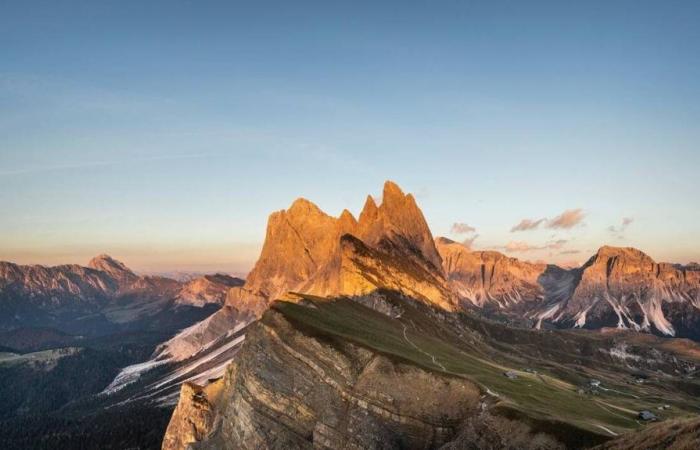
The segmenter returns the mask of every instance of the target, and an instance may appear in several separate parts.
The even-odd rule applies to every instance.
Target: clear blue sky
[[[140,270],[194,269],[246,272],[257,256],[269,212],[287,207],[295,197],[306,196],[334,215],[346,207],[357,213],[367,192],[378,195],[384,179],[392,179],[416,196],[435,234],[473,240],[474,248],[500,248],[517,257],[562,262],[583,261],[602,244],[637,246],[657,259],[682,262],[700,259],[700,1],[475,2],[126,2],[23,1],[4,1],[0,7],[0,258],[25,263],[85,262],[92,254],[108,252]],[[548,228],[562,211],[580,209],[581,220],[570,228]],[[511,232],[511,228],[524,219],[543,220],[536,230]],[[452,233],[453,223],[469,224],[476,232]]]

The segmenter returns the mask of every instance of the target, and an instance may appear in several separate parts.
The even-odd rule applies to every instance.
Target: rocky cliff
[[[244,280],[226,275],[222,274],[214,274],[197,277],[184,283],[179,290],[176,299],[176,303],[185,305],[202,306],[209,304],[224,304],[231,288],[243,286]]]
[[[635,419],[639,409],[664,410],[663,417],[684,417],[700,404],[689,392],[697,388],[689,379],[700,361],[698,346],[688,341],[671,341],[637,333],[603,334],[541,331],[512,328],[467,315],[446,313],[438,307],[391,294],[386,299],[402,312],[393,318],[349,299],[332,299],[301,295],[297,302],[276,302],[260,320],[251,325],[242,348],[221,379],[204,388],[193,385],[182,386],[180,402],[170,422],[163,444],[163,449],[216,449],[361,448],[365,449],[586,448],[642,426]]]
[[[300,332],[279,313],[271,311],[249,331],[244,348],[222,379],[214,383],[207,390],[183,384],[180,401],[166,433],[163,448],[169,450],[184,449],[188,444],[196,448],[219,449],[302,448],[434,448],[449,441],[464,418],[476,412],[479,405],[480,390],[472,383],[463,379],[441,375],[412,365],[394,361],[382,355],[350,343],[329,343]]]
[[[538,328],[547,323],[560,327],[597,329],[611,327],[700,339],[700,272],[692,264],[686,267],[665,263],[658,263],[638,249],[604,246],[580,268],[564,269],[550,265],[528,263],[491,251],[472,251],[461,244],[445,238],[438,238],[436,242],[451,289],[468,307],[476,307],[503,315],[529,319]]]
[[[230,291],[229,304],[235,307],[243,304],[247,307],[256,308],[258,314],[265,310],[265,304],[291,291],[322,293],[324,295],[361,295],[379,287],[399,287],[400,281],[381,279],[387,274],[375,270],[373,280],[368,280],[369,271],[362,272],[361,268],[350,267],[364,257],[365,264],[372,258],[376,261],[380,259],[396,267],[410,264],[412,275],[419,277],[405,283],[420,291],[422,283],[444,284],[441,260],[424,217],[411,194],[405,195],[395,183],[387,181],[384,186],[381,205],[377,206],[373,198],[368,196],[358,221],[345,209],[337,219],[326,214],[306,199],[297,199],[289,209],[273,213],[268,220],[266,237],[261,254],[243,287]],[[420,296],[428,300],[432,299],[445,305],[450,302],[449,293],[439,288],[439,296],[435,297],[436,290],[431,286]]]
[[[552,292],[536,314],[539,318],[566,326],[590,328],[612,327],[657,333],[667,335],[700,338],[700,271],[664,263],[657,263],[649,256],[637,249],[604,246],[581,267],[570,271],[567,276],[560,276],[558,282],[547,284],[551,280],[542,279],[545,288]],[[564,291],[567,295],[553,295]]]
[[[602,328],[609,327],[681,335],[697,330],[699,272],[694,268],[659,264],[638,250],[604,247],[582,267],[570,270],[525,262],[495,252],[473,251],[445,238],[434,240],[412,196],[404,194],[393,182],[385,183],[381,205],[369,196],[357,221],[347,210],[335,219],[305,199],[296,200],[289,209],[271,214],[262,253],[245,285],[230,289],[225,308],[186,336],[198,336],[194,347],[178,346],[177,337],[169,344],[184,356],[220,341],[221,334],[241,336],[248,325],[244,343],[222,378],[203,388],[186,383],[163,444],[164,449],[199,448],[553,448],[590,446],[636,427],[634,408],[648,407],[649,399],[674,398],[680,406],[687,398],[676,390],[696,389],[675,377],[686,377],[696,368],[695,362],[682,361],[674,354],[634,343],[634,338],[583,337],[572,332],[528,331],[505,327],[464,314],[465,310],[529,320],[536,326]],[[669,388],[661,382],[638,392],[622,379],[642,371],[674,379]],[[593,392],[581,380],[603,377],[611,388]],[[592,397],[603,392],[606,397],[602,404]],[[545,375],[525,365],[544,367]]]
[[[228,291],[225,311],[218,312],[206,323],[201,324],[196,334],[200,338],[197,344],[204,348],[217,338],[217,334],[206,329],[211,322],[219,327],[227,321],[230,329],[246,325],[262,315],[273,301],[280,298],[292,299],[291,292],[328,296],[350,296],[381,307],[380,290],[392,290],[448,310],[457,309],[457,299],[447,285],[442,268],[442,262],[425,219],[411,194],[404,194],[395,183],[388,181],[384,185],[381,205],[377,206],[373,198],[368,196],[358,220],[346,209],[338,218],[329,216],[308,200],[297,198],[287,210],[274,212],[269,217],[265,241],[259,258],[243,286],[234,287]],[[182,336],[177,336],[168,344],[174,348],[191,348],[192,333],[183,331]],[[180,338],[189,342],[178,343]]]
[[[492,304],[496,307],[506,309],[515,304],[540,300],[544,297],[544,290],[539,282],[539,278],[547,267],[543,264],[534,264],[518,260],[494,251],[473,251],[461,244],[442,237],[435,240],[437,248],[442,258],[444,270],[447,275],[451,288],[462,300],[466,300],[475,307],[482,307]]]

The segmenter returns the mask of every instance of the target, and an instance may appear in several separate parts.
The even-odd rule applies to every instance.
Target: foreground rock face
[[[212,429],[215,417],[215,404],[221,394],[222,381],[217,381],[203,388],[188,382],[182,384],[180,395],[180,400],[174,412],[163,442],[163,448],[174,449],[186,448],[188,444],[204,440],[211,429]]]
[[[464,419],[478,411],[480,392],[475,385],[466,380],[433,373],[411,365],[396,362],[366,349],[347,343],[332,344],[304,334],[297,330],[278,312],[272,310],[248,332],[246,344],[234,363],[230,365],[223,380],[214,383],[219,394],[212,395],[188,385],[184,385],[180,403],[169,425],[163,445],[166,450],[193,448],[209,449],[378,448],[437,448],[451,439]]]

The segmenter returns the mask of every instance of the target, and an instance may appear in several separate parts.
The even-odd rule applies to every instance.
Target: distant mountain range
[[[23,266],[0,261],[0,330],[6,331],[23,327],[49,327],[69,333],[92,335],[139,329],[178,330],[207,316],[223,303],[229,288],[243,284],[243,280],[223,275],[206,275],[184,282],[162,277],[137,275],[123,264],[106,255],[101,255],[92,259],[87,266],[67,265],[47,267],[37,265]]]
[[[125,448],[139,446],[149,449],[159,445],[170,410],[153,403],[131,402],[121,404],[119,396],[99,396],[118,376],[123,368],[148,359],[157,347],[181,330],[199,322],[220,309],[230,288],[242,285],[242,280],[221,274],[201,275],[184,282],[158,276],[139,276],[122,263],[106,255],[99,255],[86,266],[68,265],[52,267],[18,265],[0,261],[0,380],[0,449],[45,448]],[[55,437],[47,441],[47,434]]]
[[[444,238],[438,238],[437,245],[450,286],[467,308],[483,309],[492,316],[501,314],[539,328],[548,325],[564,328],[578,328],[597,329],[609,327],[649,332],[661,335],[700,339],[700,270],[696,264],[685,266],[657,262],[641,251],[633,248],[603,247],[579,268],[565,269],[552,265],[534,264],[507,257],[497,252],[471,251],[460,244]]]

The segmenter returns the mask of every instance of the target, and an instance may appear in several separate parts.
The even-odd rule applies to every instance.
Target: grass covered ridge
[[[609,368],[599,374],[605,388],[594,395],[580,393],[581,386],[574,380],[587,380],[592,371],[583,367],[578,371],[569,364],[560,364],[555,361],[538,364],[538,360],[525,358],[517,344],[496,349],[486,343],[464,322],[452,315],[445,320],[436,319],[441,313],[428,311],[425,307],[394,298],[394,302],[401,301],[402,316],[394,319],[349,299],[326,299],[303,295],[305,305],[289,302],[277,302],[272,306],[301,330],[333,340],[349,341],[396,359],[452,376],[463,377],[475,383],[497,403],[496,410],[542,423],[554,422],[602,438],[624,433],[642,426],[636,419],[638,411],[662,405],[669,400],[652,387],[628,385],[617,379],[615,371]],[[674,408],[664,413],[664,418],[686,416],[699,407],[694,399],[691,405],[674,404]],[[503,375],[508,370],[518,374],[514,380]],[[593,334],[588,345],[596,346],[598,337]],[[573,335],[577,339],[587,339],[583,334]],[[540,333],[535,331],[519,330],[525,333]]]

